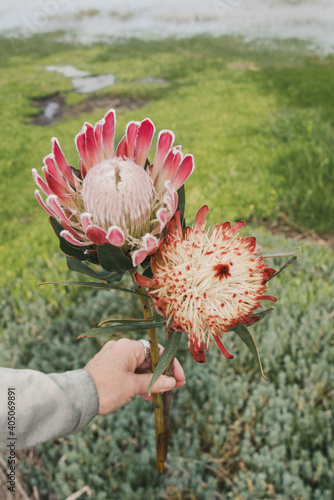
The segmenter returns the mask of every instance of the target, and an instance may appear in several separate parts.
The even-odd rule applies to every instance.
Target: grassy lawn
[[[33,368],[49,372],[81,367],[95,351],[100,341],[76,342],[76,335],[114,313],[126,315],[136,313],[136,306],[122,297],[93,292],[54,287],[37,287],[38,282],[71,278],[45,214],[35,200],[31,168],[41,169],[43,157],[50,152],[50,138],[56,135],[71,165],[78,166],[74,138],[85,120],[95,124],[113,103],[138,103],[132,110],[124,105],[117,109],[117,139],[122,137],[127,121],[150,117],[158,129],[172,129],[184,152],[194,154],[196,167],[187,184],[187,219],[192,219],[202,204],[209,204],[209,224],[226,221],[247,220],[249,234],[255,234],[264,249],[296,246],[296,242],[271,236],[268,227],[287,226],[298,232],[313,232],[325,237],[333,237],[334,223],[334,99],[333,94],[334,58],[307,53],[301,43],[281,42],[266,46],[235,39],[197,37],[190,40],[149,42],[134,40],[116,45],[71,46],[58,42],[55,34],[18,42],[0,39],[0,104],[1,240],[1,363],[9,366]],[[237,358],[230,364],[213,351],[206,366],[194,366],[183,343],[179,354],[188,375],[187,389],[176,394],[172,418],[173,432],[167,476],[162,479],[154,474],[154,440],[150,406],[139,400],[107,419],[95,419],[83,433],[37,447],[34,464],[22,453],[22,478],[31,488],[37,484],[41,499],[63,499],[88,483],[94,499],[125,498],[229,498],[234,499],[331,500],[333,456],[332,416],[333,344],[332,340],[333,250],[303,241],[302,259],[271,285],[270,292],[279,298],[277,310],[254,330],[270,384],[260,381],[251,356],[232,337],[227,343]],[[94,74],[115,73],[117,83],[92,95],[74,93],[70,79],[44,68],[48,65],[71,65]],[[63,118],[45,127],[32,123],[40,111],[37,100],[55,95],[66,104]],[[161,83],[140,81],[148,77],[159,79]]]
[[[193,217],[199,207],[207,202],[211,208],[210,223],[225,220],[246,220],[256,224],[265,220],[268,225],[280,220],[303,231],[310,230],[322,235],[333,232],[334,217],[333,180],[333,144],[334,106],[331,86],[334,75],[333,59],[303,54],[301,47],[292,47],[282,43],[273,48],[258,46],[231,39],[209,39],[201,37],[190,40],[147,43],[135,41],[117,46],[68,47],[54,41],[52,35],[41,38],[37,37],[18,45],[1,39],[1,89],[0,103],[2,119],[0,124],[1,144],[0,170],[2,175],[1,230],[1,247],[4,258],[1,263],[1,276],[12,283],[18,277],[23,277],[29,291],[32,287],[30,267],[35,267],[36,254],[46,263],[57,245],[46,218],[36,202],[33,193],[35,187],[30,172],[33,167],[40,169],[43,157],[50,152],[50,138],[57,136],[72,166],[78,166],[73,139],[85,120],[93,123],[102,117],[108,106],[83,112],[85,100],[91,96],[74,93],[70,79],[45,69],[46,65],[73,65],[92,74],[115,73],[117,81],[115,86],[99,91],[98,97],[143,99],[147,104],[130,111],[123,108],[118,110],[117,137],[121,137],[129,119],[140,120],[149,115],[158,129],[169,128],[175,132],[177,143],[182,144],[185,153],[191,152],[195,155],[196,168],[187,185],[188,216]],[[58,93],[73,111],[61,120],[44,127],[29,123],[40,111],[35,100]],[[139,82],[147,77],[164,79],[164,84]]]

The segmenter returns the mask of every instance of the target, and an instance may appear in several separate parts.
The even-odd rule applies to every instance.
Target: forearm
[[[19,370],[4,368],[0,368],[0,450],[6,451],[7,444],[15,438],[15,449],[23,449],[51,439],[58,438],[79,431],[88,424],[97,413],[98,409],[98,397],[95,385],[87,370],[78,370],[57,374],[46,374],[32,370]],[[11,388],[16,398],[9,397]],[[14,422],[14,426],[11,433],[9,424]],[[14,403],[9,411],[8,403]]]

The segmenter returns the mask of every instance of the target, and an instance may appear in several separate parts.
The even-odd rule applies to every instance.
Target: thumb
[[[133,374],[134,380],[134,386],[135,391],[133,396],[146,394],[147,395],[149,383],[150,383],[153,376],[153,374],[147,373],[142,374]],[[168,391],[174,388],[176,384],[176,381],[174,377],[170,377],[163,374],[154,384],[152,389],[152,393],[159,393]]]
[[[152,390],[152,393],[158,393],[168,391],[174,388],[176,384],[176,381],[174,377],[163,375],[161,375],[158,380],[154,383]],[[153,376],[152,374],[151,379]]]

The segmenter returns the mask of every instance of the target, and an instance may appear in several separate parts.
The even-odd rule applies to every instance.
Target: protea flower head
[[[140,122],[128,122],[125,133],[114,152],[114,139],[116,119],[114,110],[109,110],[104,117],[94,127],[87,122],[74,139],[79,155],[80,169],[76,170],[70,167],[56,139],[51,139],[52,153],[45,157],[43,170],[44,180],[38,175],[36,168],[32,170],[34,180],[47,197],[45,202],[37,189],[35,195],[42,208],[61,223],[63,227],[60,235],[71,244],[88,250],[92,253],[97,246],[107,243],[120,247],[127,255],[131,255],[134,267],[138,265],[150,254],[158,248],[160,234],[175,213],[178,202],[177,191],[190,175],[194,167],[193,155],[182,155],[180,146],[172,147],[174,140],[174,133],[168,130],[163,130],[159,133],[154,161],[151,165],[147,159],[155,130],[154,124],[147,118]]]
[[[165,317],[170,319],[172,328],[187,333],[191,353],[196,362],[206,362],[204,349],[208,349],[210,342],[215,341],[224,356],[232,358],[221,341],[221,335],[238,324],[249,324],[255,321],[257,317],[251,314],[261,306],[260,301],[265,300],[277,301],[274,297],[266,296],[266,281],[273,275],[274,270],[265,265],[256,248],[255,238],[237,235],[244,222],[236,223],[233,228],[228,222],[216,225],[211,232],[205,231],[205,219],[209,208],[205,205],[197,213],[194,228],[187,227],[182,231],[179,210],[167,226],[166,236],[159,249],[151,258],[152,279],[136,273],[136,280],[139,285],[148,288],[148,294],[152,297],[156,310]]]

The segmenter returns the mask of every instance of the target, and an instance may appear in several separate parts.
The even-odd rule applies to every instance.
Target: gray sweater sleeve
[[[19,370],[0,367],[0,451],[7,451],[9,442],[14,440],[16,449],[23,449],[56,438],[62,437],[68,434],[79,432],[94,418],[98,410],[98,394],[94,383],[89,373],[83,369],[56,374],[46,374],[33,370],[25,369]]]

